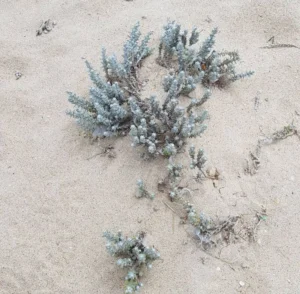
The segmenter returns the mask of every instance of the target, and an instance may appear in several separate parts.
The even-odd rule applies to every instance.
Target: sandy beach
[[[229,294],[236,293],[291,294],[300,293],[300,139],[295,135],[261,148],[259,169],[252,175],[245,173],[245,164],[250,152],[255,150],[259,138],[275,132],[292,123],[300,131],[300,24],[300,2],[276,0],[253,1],[247,0],[175,0],[49,1],[27,0],[10,1],[0,0],[0,7],[0,102],[0,294],[114,294],[123,293],[124,271],[115,265],[115,261],[105,250],[104,230],[120,231],[129,234],[142,230],[147,233],[145,241],[159,250],[162,257],[144,277],[142,294]],[[256,71],[251,78],[235,82],[227,90],[213,89],[212,98],[203,105],[209,113],[208,128],[201,138],[190,140],[193,144],[204,149],[208,158],[207,166],[219,169],[221,177],[215,184],[210,179],[197,184],[189,174],[185,180],[194,191],[192,198],[195,207],[209,215],[221,218],[230,215],[254,215],[264,207],[268,217],[257,226],[255,242],[236,242],[214,252],[217,258],[199,248],[189,235],[186,225],[180,224],[180,218],[163,203],[169,200],[165,194],[157,191],[157,182],[166,175],[167,160],[160,158],[150,161],[141,160],[139,149],[132,148],[129,137],[91,141],[65,112],[72,107],[68,101],[66,91],[72,91],[87,98],[91,83],[83,61],[88,60],[101,72],[101,47],[106,47],[108,53],[122,54],[123,44],[132,26],[139,20],[142,33],[154,31],[150,44],[156,50],[145,61],[141,70],[141,79],[150,79],[142,93],[144,98],[152,94],[163,97],[162,80],[167,70],[155,63],[162,28],[168,19],[175,20],[190,31],[195,25],[201,31],[200,39],[204,40],[215,26],[219,28],[216,43],[217,49],[238,50],[242,59],[238,69]],[[138,178],[145,179],[148,188],[157,194],[153,201],[134,197]],[[54,19],[57,23],[50,33],[36,36],[41,20]],[[297,47],[263,48],[273,36],[278,44],[292,44]],[[115,158],[99,154],[109,145],[114,146]],[[188,166],[190,160],[186,154],[178,154],[178,160]],[[200,86],[193,95],[201,96],[203,90]],[[23,73],[17,80],[15,72]]]

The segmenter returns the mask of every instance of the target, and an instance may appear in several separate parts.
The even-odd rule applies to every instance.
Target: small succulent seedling
[[[204,150],[203,149],[199,149],[196,156],[195,146],[191,146],[189,149],[189,154],[191,159],[190,168],[193,169],[197,168],[198,170],[197,175],[197,179],[201,179],[201,176],[205,176],[205,174],[203,171],[203,169],[207,160],[204,154]]]
[[[102,235],[106,238],[106,249],[110,255],[117,258],[117,264],[119,267],[127,269],[127,274],[125,278],[125,288],[124,293],[129,294],[138,292],[143,285],[140,281],[141,276],[142,277],[144,268],[152,269],[152,262],[160,258],[160,254],[154,247],[150,247],[146,246],[143,242],[144,241],[145,233],[141,232],[132,237],[124,237],[121,231],[115,234],[107,231]]]
[[[139,198],[144,198],[142,197],[148,198],[152,200],[154,199],[155,195],[154,193],[150,193],[146,188],[145,184],[144,184],[143,180],[139,179],[137,182],[137,192],[136,197]]]
[[[178,164],[174,163],[172,158],[170,158],[169,161],[169,163],[167,167],[168,169],[168,176],[170,189],[169,194],[171,201],[173,201],[180,197],[180,190],[178,186],[181,179],[183,166],[182,164]]]

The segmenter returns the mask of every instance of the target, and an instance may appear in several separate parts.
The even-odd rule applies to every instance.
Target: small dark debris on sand
[[[41,21],[40,27],[39,28],[36,32],[36,36],[39,36],[43,34],[43,33],[46,34],[50,32],[52,30],[56,24],[56,22],[51,20],[52,19],[49,19],[45,21]]]
[[[17,71],[15,73],[16,80],[20,79],[21,78],[23,74],[21,72]]]

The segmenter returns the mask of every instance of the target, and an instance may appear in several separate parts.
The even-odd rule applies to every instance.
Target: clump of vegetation
[[[151,32],[146,35],[142,41],[140,41],[141,33],[139,27],[139,23],[136,23],[131,32],[128,39],[124,45],[123,54],[123,62],[119,63],[115,55],[108,57],[106,55],[106,51],[104,48],[102,51],[102,63],[103,67],[107,80],[111,83],[117,82],[121,84],[126,91],[131,95],[138,96],[140,89],[140,84],[138,76],[138,70],[141,66],[143,60],[151,54],[152,50],[148,45],[152,33]]]
[[[182,223],[187,223],[192,226],[193,229],[192,234],[193,238],[197,240],[204,251],[216,246],[223,241],[229,243],[231,236],[237,237],[234,228],[240,216],[229,217],[224,220],[215,220],[201,212],[197,212],[193,205],[188,200],[192,195],[192,191],[185,186],[180,185],[183,174],[183,165],[174,162],[172,156],[169,160],[168,169],[168,177],[158,183],[158,190],[162,192],[168,191],[168,194],[171,201],[176,203],[176,208],[174,209],[165,203],[165,205],[177,214],[181,215]],[[205,175],[202,169],[206,161],[203,150],[201,148],[196,154],[195,147],[191,146],[189,152],[192,161],[190,165],[191,169],[197,168],[199,172],[203,172],[203,175]]]
[[[189,75],[184,71],[180,71],[178,74],[172,69],[167,76],[164,77],[163,84],[164,92],[168,92],[176,79],[176,83],[177,89],[176,88],[175,91],[176,96],[183,95],[188,96],[190,92],[192,92],[196,87],[197,82],[198,84],[198,80],[193,77]]]
[[[161,154],[167,157],[174,155],[184,146],[187,138],[192,138],[200,136],[205,131],[206,127],[204,123],[207,117],[207,111],[202,111],[201,113],[193,112],[193,106],[188,113],[184,107],[179,106],[179,102],[177,94],[175,93],[177,88],[177,82],[175,79],[162,106],[160,104],[154,96],[151,97],[145,100],[143,104],[139,103],[133,98],[130,99],[130,104],[133,115],[133,124],[131,125],[130,134],[132,137],[133,146],[141,145],[146,147],[150,155]]]
[[[153,247],[148,247],[143,243],[145,235],[145,233],[141,232],[132,237],[124,237],[121,231],[115,234],[107,231],[103,235],[106,239],[106,249],[110,255],[117,258],[117,264],[119,267],[127,269],[127,274],[125,278],[125,289],[124,293],[129,294],[138,292],[143,285],[140,281],[140,279],[143,275],[143,271],[145,267],[151,270],[153,261],[154,261],[160,258],[159,252]]]
[[[80,126],[95,137],[111,137],[130,132],[133,146],[141,145],[145,147],[149,155],[153,156],[160,154],[166,157],[174,156],[186,143],[187,139],[200,136],[206,128],[204,123],[207,118],[207,111],[197,111],[210,97],[212,92],[207,88],[201,99],[193,98],[187,107],[180,106],[179,98],[182,94],[188,96],[196,87],[197,83],[201,82],[207,87],[211,85],[226,85],[230,82],[252,75],[252,71],[241,75],[236,73],[234,64],[240,59],[236,52],[224,52],[218,53],[213,49],[217,30],[213,30],[209,37],[202,43],[198,50],[194,48],[199,40],[199,32],[195,27],[189,35],[187,30],[182,31],[180,25],[174,22],[168,22],[164,28],[164,32],[159,47],[159,63],[172,69],[164,79],[163,86],[166,96],[161,105],[155,96],[145,99],[140,98],[141,88],[141,83],[138,76],[138,71],[144,59],[151,54],[152,49],[147,47],[152,33],[148,33],[142,40],[138,22],[133,28],[124,46],[123,59],[120,63],[115,55],[107,56],[104,48],[102,52],[102,63],[106,78],[102,78],[87,61],[86,63],[90,78],[94,85],[90,90],[89,100],[68,91],[69,101],[75,106],[74,110],[66,112],[71,116],[75,118]]]
[[[188,30],[181,30],[181,26],[174,21],[169,21],[168,23],[164,28],[164,32],[161,38],[159,49],[158,63],[164,66],[175,68],[175,69],[179,76],[183,71],[187,77],[192,81],[192,86],[188,88],[191,90],[194,86],[194,82],[200,82],[207,87],[212,86],[224,87],[235,81],[246,77],[250,77],[254,72],[250,71],[241,74],[236,72],[235,65],[240,59],[238,52],[230,51],[217,52],[214,48],[216,35],[218,31],[217,28],[213,29],[210,35],[200,46],[198,50],[194,49],[199,40],[199,32],[195,27],[189,37]]]
[[[163,27],[164,31],[160,41],[158,62],[162,65],[170,68],[173,63],[174,59],[178,57],[178,47],[182,47],[185,49],[190,47],[195,44],[199,41],[199,33],[196,27],[193,29],[189,38],[187,30],[181,31],[181,25],[176,23],[175,21],[168,21],[168,23]],[[185,52],[188,53],[192,51]],[[192,60],[192,55],[190,57]],[[185,58],[188,59],[188,56]]]
[[[124,46],[123,62],[118,62],[115,54],[107,58],[105,49],[102,50],[102,63],[105,74],[105,78],[101,77],[87,61],[86,63],[90,79],[93,82],[94,86],[90,88],[89,99],[82,98],[71,92],[68,92],[69,98],[69,102],[75,106],[75,109],[66,113],[75,118],[78,124],[86,131],[93,134],[96,137],[106,137],[115,136],[129,129],[132,118],[132,114],[128,102],[128,97],[134,95],[138,100],[140,88],[138,77],[138,69],[145,58],[150,55],[152,51],[148,46],[151,33],[148,33],[144,39],[140,42],[141,34],[139,28],[139,22],[133,28]]]
[[[236,223],[239,218],[238,216],[234,217],[229,217],[225,220],[221,221],[216,221],[202,213],[197,213],[193,206],[193,205],[186,201],[185,207],[187,214],[187,219],[188,223],[194,227],[194,236],[200,243],[201,247],[205,250],[217,245],[218,241],[218,236],[222,233],[224,238],[226,234],[226,239],[229,240],[229,235],[234,233],[234,227]]]
[[[155,194],[154,193],[150,193],[147,189],[143,181],[144,180],[139,179],[137,182],[137,189],[138,187],[136,197],[139,198],[148,198],[152,200],[155,198]]]
[[[128,123],[131,119],[131,115],[125,103],[127,98],[117,82],[111,84],[101,78],[90,65],[87,61],[86,63],[90,77],[95,86],[90,88],[90,99],[88,100],[78,96],[74,93],[68,92],[69,96],[69,102],[75,105],[75,110],[66,112],[67,114],[75,118],[80,126],[86,131],[91,133],[95,136],[102,137],[109,137],[117,134],[122,130],[128,128]]]

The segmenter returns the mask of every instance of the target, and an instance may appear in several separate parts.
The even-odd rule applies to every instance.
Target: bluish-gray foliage
[[[188,30],[181,31],[181,25],[176,23],[175,21],[168,21],[168,23],[163,27],[164,29],[163,35],[162,35],[159,47],[159,57],[158,61],[164,65],[169,66],[173,58],[178,57],[178,52],[184,52],[180,49],[184,49],[197,43],[199,39],[199,33],[197,28],[193,28],[191,35],[188,37]]]
[[[187,202],[185,205],[185,207],[187,214],[187,219],[188,223],[192,225],[194,228],[194,232],[195,236],[200,242],[204,249],[206,249],[214,244],[213,243],[212,237],[215,233],[219,233],[216,230],[216,225],[214,221],[210,218],[202,213],[198,213],[194,208],[193,205]]]
[[[141,33],[139,28],[140,26],[139,21],[133,28],[123,48],[123,58],[122,62],[119,62],[114,54],[108,57],[106,54],[106,50],[102,48],[102,65],[107,79],[111,82],[117,81],[123,85],[126,91],[127,91],[131,94],[137,95],[139,91],[138,76],[137,72],[143,60],[144,59],[151,54],[152,50],[148,46],[152,32],[148,33],[140,42]]]
[[[107,239],[106,248],[109,254],[117,259],[117,265],[122,268],[127,268],[127,274],[125,278],[125,289],[124,293],[127,294],[135,293],[139,291],[143,284],[140,281],[140,279],[143,274],[143,269],[145,268],[152,269],[152,262],[160,258],[159,252],[153,247],[148,247],[143,243],[145,235],[143,232],[139,233],[132,237],[124,237],[121,231],[115,234],[107,231],[102,235]]]
[[[201,246],[205,250],[217,245],[223,238],[227,243],[231,233],[233,233],[236,237],[236,233],[234,231],[234,227],[237,221],[241,217],[237,216],[229,217],[225,220],[214,220],[201,212],[200,213],[196,211],[191,203],[187,202],[184,205],[187,215],[187,220],[189,224],[193,226],[194,230],[193,234],[196,240],[199,241]],[[224,234],[222,237],[222,232]]]
[[[184,145],[187,139],[200,136],[206,128],[204,122],[207,117],[207,112],[203,111],[199,113],[191,111],[187,112],[184,107],[179,106],[177,81],[175,80],[172,84],[162,107],[154,95],[148,99],[147,98],[141,106],[133,97],[129,101],[133,117],[133,124],[131,125],[130,134],[132,137],[133,146],[142,145],[146,147],[149,153],[153,155],[160,154],[169,157],[177,153]]]
[[[171,89],[172,85],[173,86],[175,91],[174,95],[187,95],[194,90],[195,90],[196,86],[196,85],[199,81],[199,76],[198,79],[193,77],[194,76],[189,75],[184,71],[180,71],[177,75],[173,69],[172,71],[170,71],[169,75],[165,76],[163,82],[163,87],[166,93],[167,92]],[[176,84],[177,90],[175,87]]]
[[[75,109],[67,112],[67,114],[75,118],[79,125],[86,131],[97,137],[107,137],[120,134],[118,133],[128,130],[131,124],[131,112],[128,106],[128,99],[129,95],[134,95],[138,99],[139,88],[138,83],[137,71],[141,64],[142,60],[150,54],[151,50],[148,46],[151,33],[148,33],[144,39],[140,41],[141,34],[139,28],[139,22],[133,28],[124,46],[123,62],[119,63],[114,55],[107,57],[105,49],[102,50],[102,64],[106,77],[102,78],[87,61],[86,63],[90,79],[93,83],[93,87],[90,88],[89,95],[89,99],[82,98],[71,92],[68,92],[69,98],[69,102],[75,106]]]
[[[187,139],[200,136],[206,128],[204,122],[207,117],[207,111],[197,111],[211,96],[208,86],[213,85],[225,86],[229,83],[242,78],[250,76],[252,72],[237,74],[235,70],[235,63],[240,60],[237,52],[217,52],[213,49],[217,32],[217,28],[213,30],[209,37],[196,49],[199,38],[199,32],[195,27],[189,35],[188,30],[182,30],[180,25],[174,22],[168,22],[165,27],[159,48],[159,63],[173,68],[163,80],[163,86],[166,96],[161,104],[155,96],[143,100],[140,96],[141,92],[138,70],[142,62],[152,51],[148,46],[151,33],[148,33],[142,40],[138,22],[133,28],[127,40],[124,45],[122,61],[118,61],[115,55],[107,56],[105,48],[102,52],[102,62],[105,78],[103,78],[86,62],[90,78],[94,85],[90,89],[89,99],[82,98],[73,93],[69,92],[69,101],[75,106],[74,110],[67,112],[70,116],[74,117],[82,128],[96,137],[109,137],[129,132],[132,137],[132,146],[142,145],[146,147],[149,154],[153,155],[160,154],[169,157],[176,154],[186,143]],[[179,97],[183,95],[189,96],[199,82],[206,86],[205,94],[200,98],[192,98],[187,107],[180,106]]]
[[[192,76],[196,82],[200,82],[207,87],[211,85],[215,85],[220,87],[224,87],[233,82],[240,79],[251,76],[254,72],[250,71],[240,74],[235,71],[235,64],[240,60],[237,52],[217,52],[214,48],[216,35],[218,31],[217,28],[213,29],[209,36],[200,46],[198,50],[195,49],[195,44],[197,44],[199,39],[199,34],[196,28],[194,28],[188,41],[188,31],[186,30],[181,31],[181,26],[174,21],[169,21],[164,27],[164,31],[160,41],[158,63],[167,67],[175,67],[178,73],[184,71],[187,76]]]
[[[168,22],[164,27],[164,31],[159,47],[159,62],[163,62],[167,63],[164,65],[169,65],[169,64],[176,53],[176,49],[178,44],[181,40],[181,34],[180,36],[181,27],[180,25],[175,23],[175,21],[171,21],[173,22]]]
[[[202,105],[209,99],[211,95],[211,91],[208,89],[207,88],[204,94],[200,99],[194,98],[192,98],[190,103],[187,107],[187,112],[189,112],[194,108],[200,107]]]
[[[193,169],[197,168],[198,169],[197,178],[201,178],[201,175],[204,175],[203,169],[207,160],[207,159],[205,156],[204,151],[203,149],[199,149],[196,155],[195,147],[193,146],[192,145],[189,149],[189,155],[191,159],[190,168]]]
[[[75,118],[80,126],[85,130],[97,136],[104,137],[115,135],[127,125],[130,120],[131,115],[125,102],[127,99],[122,90],[117,82],[111,83],[104,80],[100,76],[91,66],[87,61],[86,63],[90,78],[95,86],[90,87],[89,100],[80,97],[73,93],[69,92],[69,100],[75,107],[75,109],[66,113]]]
[[[169,163],[167,167],[168,169],[168,176],[170,188],[169,194],[171,201],[173,201],[177,199],[180,195],[180,191],[178,187],[179,183],[181,179],[183,166],[182,164],[178,164],[173,162],[173,158],[171,156],[169,159]]]
[[[240,58],[237,52],[223,52],[219,53],[213,50],[204,63],[202,63],[202,67],[205,67],[205,73],[202,82],[205,86],[214,85],[221,87],[225,87],[231,83],[240,79],[252,76],[254,72],[252,71],[248,71],[244,73],[237,73],[235,67],[236,62],[240,61]]]

